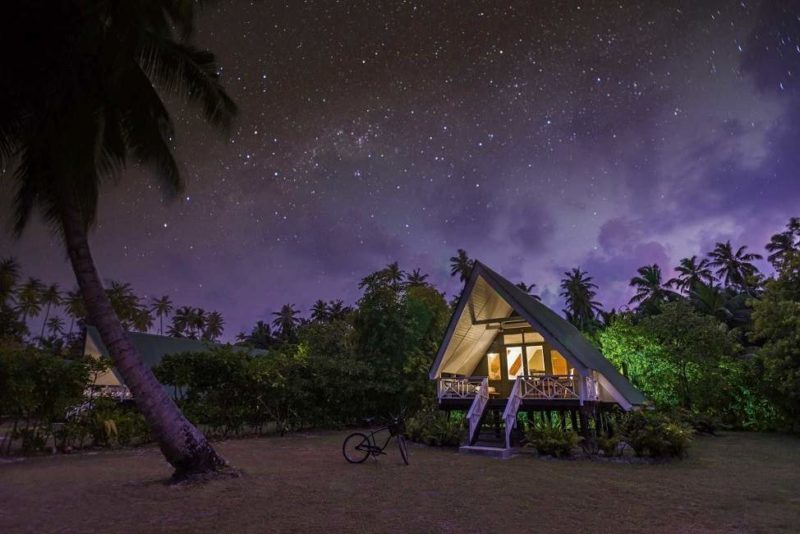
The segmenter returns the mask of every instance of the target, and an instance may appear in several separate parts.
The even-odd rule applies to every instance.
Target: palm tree
[[[206,315],[205,322],[205,327],[203,333],[203,339],[213,342],[217,340],[222,335],[224,328],[224,320],[222,315],[217,311],[212,311]]]
[[[44,332],[49,316],[51,310],[51,306],[56,305],[56,306],[60,305],[62,301],[60,292],[57,284],[53,283],[42,290],[40,296],[40,303],[46,306],[45,310],[45,314],[40,335],[40,339],[44,337]]]
[[[451,276],[455,276],[458,275],[461,282],[463,283],[468,280],[474,265],[474,260],[470,259],[464,249],[457,249],[457,255],[450,258],[451,266]]]
[[[258,321],[249,334],[240,334],[240,342],[253,348],[264,349],[268,349],[273,343],[273,338],[269,324],[263,321]]]
[[[712,284],[714,279],[713,274],[709,266],[709,260],[704,258],[699,260],[697,256],[693,256],[681,259],[675,270],[679,273],[677,277],[670,279],[666,284],[684,292],[689,292],[696,284]]]
[[[62,318],[58,316],[53,316],[46,321],[47,330],[52,338],[54,338],[64,333],[63,332],[64,322]]]
[[[345,306],[343,300],[337,300],[333,301],[330,301],[328,305],[328,313],[330,322],[345,320],[350,313],[352,312],[352,308],[348,306]]]
[[[186,337],[191,335],[190,330],[194,312],[193,308],[186,306],[178,307],[172,317],[172,324],[167,333],[172,337]]]
[[[189,317],[190,338],[195,339],[199,338],[204,330],[206,325],[206,312],[201,308],[192,308]]]
[[[82,295],[81,295],[80,290],[76,290],[68,292],[64,301],[64,307],[67,314],[70,318],[70,324],[69,333],[71,334],[73,330],[74,324],[77,321],[85,320],[86,314],[86,310]]]
[[[536,286],[535,282],[531,284],[525,284],[527,283],[521,281],[521,282],[517,283],[516,286],[537,301],[541,301],[541,298],[538,294],[534,294],[533,291]]]
[[[800,217],[792,217],[787,224],[785,231],[771,236],[770,242],[765,246],[766,250],[771,253],[766,257],[776,270],[781,270],[788,256],[800,254]]]
[[[0,306],[7,304],[9,300],[13,297],[14,290],[18,281],[20,273],[19,265],[14,257],[8,257],[0,260]]]
[[[674,299],[677,295],[662,283],[662,275],[660,267],[656,264],[640,267],[637,271],[638,275],[630,280],[629,286],[636,288],[636,292],[633,297],[629,300],[629,304],[638,303],[642,309],[649,308],[656,303]]]
[[[726,297],[719,287],[708,284],[699,283],[691,287],[689,295],[689,300],[697,311],[704,314],[712,316],[726,323],[733,317],[732,313],[728,307],[728,302]]]
[[[274,312],[273,314],[276,318],[273,320],[272,325],[279,333],[280,337],[285,340],[293,339],[296,326],[300,323],[299,312],[293,304],[284,304],[278,312]]]
[[[159,298],[153,298],[153,302],[151,306],[151,310],[159,320],[159,334],[163,336],[163,318],[171,313],[173,309],[173,304],[169,296],[165,295]]]
[[[766,257],[776,270],[780,270],[784,260],[789,255],[796,252],[795,241],[795,237],[791,232],[785,231],[771,236],[770,242],[765,246],[766,250],[771,253]]]
[[[329,312],[328,303],[323,300],[319,299],[313,305],[311,309],[311,317],[312,321],[319,322],[327,322],[330,317]]]
[[[565,300],[566,307],[564,311],[567,318],[571,323],[581,330],[590,330],[596,323],[597,313],[602,310],[602,305],[595,300],[597,285],[592,282],[592,277],[579,268],[575,268],[565,273],[560,285],[562,290],[560,294]]]
[[[391,287],[398,288],[402,283],[406,276],[405,272],[400,269],[398,262],[394,262],[389,264],[384,268],[383,273],[387,282],[388,282]]]
[[[17,308],[21,315],[21,320],[24,324],[30,317],[38,316],[41,311],[41,294],[44,288],[43,282],[35,278],[31,277],[19,287],[16,297],[17,304]]]
[[[4,12],[4,31],[0,33],[0,50],[9,51],[25,42],[27,54],[5,53],[0,88],[0,168],[9,168],[8,177],[15,182],[17,194],[15,200],[16,234],[22,233],[36,207],[62,238],[87,307],[88,314],[148,424],[163,453],[179,475],[213,470],[224,464],[204,436],[183,415],[131,343],[104,290],[89,248],[88,233],[96,219],[100,185],[119,175],[129,158],[153,166],[166,191],[179,191],[183,184],[172,152],[173,124],[158,89],[176,94],[178,98],[199,104],[206,119],[216,125],[229,126],[236,109],[218,82],[217,67],[212,54],[188,44],[193,28],[193,3],[182,0],[149,0],[141,2],[109,2],[93,0],[77,3],[33,0],[14,4]]]
[[[730,241],[723,243],[717,243],[714,249],[709,255],[711,260],[708,265],[716,269],[716,276],[724,283],[726,287],[733,287],[745,290],[749,289],[750,285],[748,281],[758,273],[758,269],[751,263],[752,261],[762,259],[761,255],[753,253],[746,253],[746,246],[739,247],[735,252],[732,247]]]
[[[129,283],[124,283],[117,281],[111,280],[106,291],[109,300],[121,323],[123,329],[128,330],[137,329],[142,330],[138,326],[142,325],[141,306],[138,297]]]
[[[153,327],[153,317],[149,309],[146,306],[138,305],[131,310],[130,325],[133,330],[141,332],[147,332]]]
[[[406,282],[407,286],[412,287],[416,287],[428,285],[426,280],[430,276],[427,274],[423,274],[419,268],[415,268],[411,273],[406,275]]]

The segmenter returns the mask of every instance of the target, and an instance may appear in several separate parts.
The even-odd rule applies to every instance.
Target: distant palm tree
[[[285,340],[293,339],[296,326],[300,323],[299,312],[293,304],[284,304],[278,312],[274,312],[273,316],[277,317],[272,322],[273,327],[277,330],[280,336]]]
[[[191,326],[194,320],[194,309],[188,306],[183,306],[176,309],[174,314],[172,317],[172,323],[168,331],[168,335],[175,337],[189,337],[191,334]]]
[[[153,327],[153,317],[149,309],[145,306],[138,305],[130,310],[130,325],[131,329],[141,332],[147,332]]]
[[[329,306],[327,302],[323,300],[319,299],[313,305],[311,309],[311,320],[315,322],[327,322],[330,318],[329,310]]]
[[[412,287],[416,287],[428,285],[426,280],[430,276],[427,274],[423,274],[419,268],[415,268],[411,273],[406,276],[406,282],[407,286]]]
[[[785,231],[771,236],[770,242],[765,246],[766,250],[771,253],[766,257],[776,270],[780,270],[784,260],[789,255],[796,252],[795,237],[791,232]]]
[[[52,305],[59,306],[62,301],[60,292],[57,284],[53,283],[42,290],[40,294],[40,303],[45,306],[45,312],[40,337],[43,338],[45,327],[47,324]]]
[[[592,277],[579,268],[575,268],[565,273],[560,285],[562,290],[560,294],[565,300],[566,307],[564,311],[569,321],[578,328],[582,330],[589,330],[595,326],[597,313],[602,310],[602,305],[595,300],[597,285],[592,282]]]
[[[57,337],[63,333],[64,322],[62,318],[58,316],[53,316],[46,321],[47,330],[52,338]]]
[[[609,311],[599,311],[598,315],[601,320],[602,324],[606,327],[610,326],[615,319],[620,315],[614,307]]]
[[[689,292],[696,284],[712,284],[714,279],[713,274],[709,266],[709,260],[704,258],[699,260],[697,256],[693,256],[681,259],[679,265],[674,269],[679,273],[677,277],[670,279],[666,284],[684,292]]]
[[[72,333],[75,322],[85,320],[86,314],[85,304],[84,303],[83,298],[79,290],[67,292],[64,302],[64,307],[67,314],[70,318],[70,324],[69,333]]]
[[[269,323],[262,321],[258,321],[249,334],[240,334],[240,340],[243,344],[260,349],[268,349],[273,343],[273,339]]]
[[[693,286],[689,294],[689,300],[697,311],[704,314],[712,316],[722,321],[727,322],[734,316],[728,307],[728,302],[726,296],[720,288],[709,284],[698,283]]]
[[[215,310],[206,315],[205,320],[205,326],[203,334],[203,339],[214,342],[222,335],[224,328],[224,320],[221,314]]]
[[[0,168],[7,169],[6,177],[14,182],[15,231],[19,235],[38,210],[63,241],[92,321],[165,456],[179,474],[214,470],[223,463],[201,432],[185,418],[131,343],[105,292],[91,254],[88,234],[96,219],[100,188],[120,175],[129,160],[152,167],[167,192],[180,192],[183,183],[172,151],[174,126],[160,91],[199,106],[206,121],[227,128],[237,110],[218,82],[218,70],[213,54],[188,43],[193,28],[194,2],[163,0],[143,2],[111,2],[89,0],[78,2],[31,1],[15,3],[3,12],[4,24],[0,37],[0,50],[13,50],[17,43],[26,42],[27,54],[4,54],[3,70],[15,76],[3,76],[0,91]]]
[[[335,300],[329,302],[328,307],[329,321],[338,321],[345,320],[350,313],[352,312],[352,308],[348,306],[345,306],[343,300]]]
[[[457,255],[450,258],[451,266],[451,276],[455,276],[458,275],[461,282],[463,283],[468,280],[474,265],[474,260],[470,259],[464,249],[457,249]]]
[[[165,295],[159,298],[153,298],[153,302],[151,306],[151,310],[159,320],[159,334],[163,336],[163,318],[169,315],[173,309],[173,304],[169,296]]]
[[[132,288],[131,284],[117,281],[111,280],[106,291],[110,303],[122,325],[123,329],[128,330],[134,329],[136,324],[141,322],[139,299]]]
[[[202,334],[206,325],[206,311],[201,308],[191,308],[191,311],[189,319],[189,326],[191,334],[190,337],[193,339],[198,339]]]
[[[780,271],[785,263],[787,257],[800,254],[800,217],[791,217],[786,226],[786,230],[771,237],[770,241],[765,248],[770,253],[767,258],[776,270]]]
[[[19,287],[16,297],[17,304],[17,308],[21,315],[21,322],[26,323],[27,319],[39,315],[41,311],[41,294],[44,288],[44,284],[38,279],[31,277]]]
[[[716,269],[716,276],[724,283],[726,287],[734,287],[744,290],[748,289],[750,285],[749,280],[758,274],[758,269],[750,262],[763,258],[758,254],[745,252],[747,248],[746,246],[739,247],[735,252],[732,247],[730,241],[723,243],[717,243],[714,249],[709,255],[710,259],[709,266]]]
[[[521,281],[521,282],[517,283],[516,286],[537,301],[541,301],[541,298],[538,294],[534,294],[533,291],[536,286],[535,282],[531,284],[525,284],[527,283]]]
[[[15,258],[11,257],[0,259],[0,306],[7,304],[13,297],[14,291],[20,275],[20,268]]]
[[[670,290],[662,281],[662,276],[660,267],[656,264],[640,267],[637,271],[638,275],[630,280],[629,286],[636,289],[635,295],[630,299],[629,304],[636,303],[642,306],[648,307],[656,303],[675,299],[678,295]]]
[[[400,269],[398,262],[394,262],[389,264],[384,268],[383,273],[387,282],[393,287],[399,287],[402,283],[405,278],[405,272]]]

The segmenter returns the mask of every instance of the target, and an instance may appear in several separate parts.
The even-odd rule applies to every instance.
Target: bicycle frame
[[[374,454],[382,453],[389,443],[394,436],[390,431],[389,427],[385,426],[369,433],[368,438],[370,442],[370,446],[376,450],[369,451]],[[385,431],[388,434],[382,446],[379,446],[377,440],[375,436]]]

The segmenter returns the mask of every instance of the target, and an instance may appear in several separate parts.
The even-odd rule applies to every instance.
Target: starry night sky
[[[130,282],[141,296],[170,295],[175,303],[222,311],[228,339],[289,301],[306,311],[316,298],[355,300],[359,278],[397,259],[405,270],[420,267],[451,296],[460,286],[449,274],[449,259],[459,247],[515,281],[535,282],[545,302],[560,308],[557,283],[564,269],[580,266],[595,277],[605,308],[625,304],[632,293],[626,285],[638,266],[658,262],[668,274],[681,257],[708,252],[719,239],[759,251],[800,207],[800,3],[793,1],[490,2],[468,1],[292,1],[284,2],[219,1],[201,13],[195,42],[217,53],[223,82],[240,107],[240,118],[229,136],[205,127],[195,110],[171,102],[178,129],[176,146],[188,186],[185,193],[170,203],[144,169],[133,168],[104,190],[93,246],[102,277]],[[60,243],[36,223],[15,243],[6,231],[0,237],[0,255],[16,255],[27,273],[72,289],[75,281]]]

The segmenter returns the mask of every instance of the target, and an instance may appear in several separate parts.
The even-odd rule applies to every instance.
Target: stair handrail
[[[467,415],[467,418],[469,422],[469,441],[470,445],[474,443],[477,429],[483,416],[484,411],[489,399],[489,394],[488,377],[484,377],[477,389],[476,395],[471,405]]]
[[[521,377],[517,377],[515,381],[508,399],[503,415],[503,420],[505,424],[505,442],[506,448],[510,448],[510,441],[511,433],[517,422],[517,415],[522,398],[520,391],[522,382]]]

